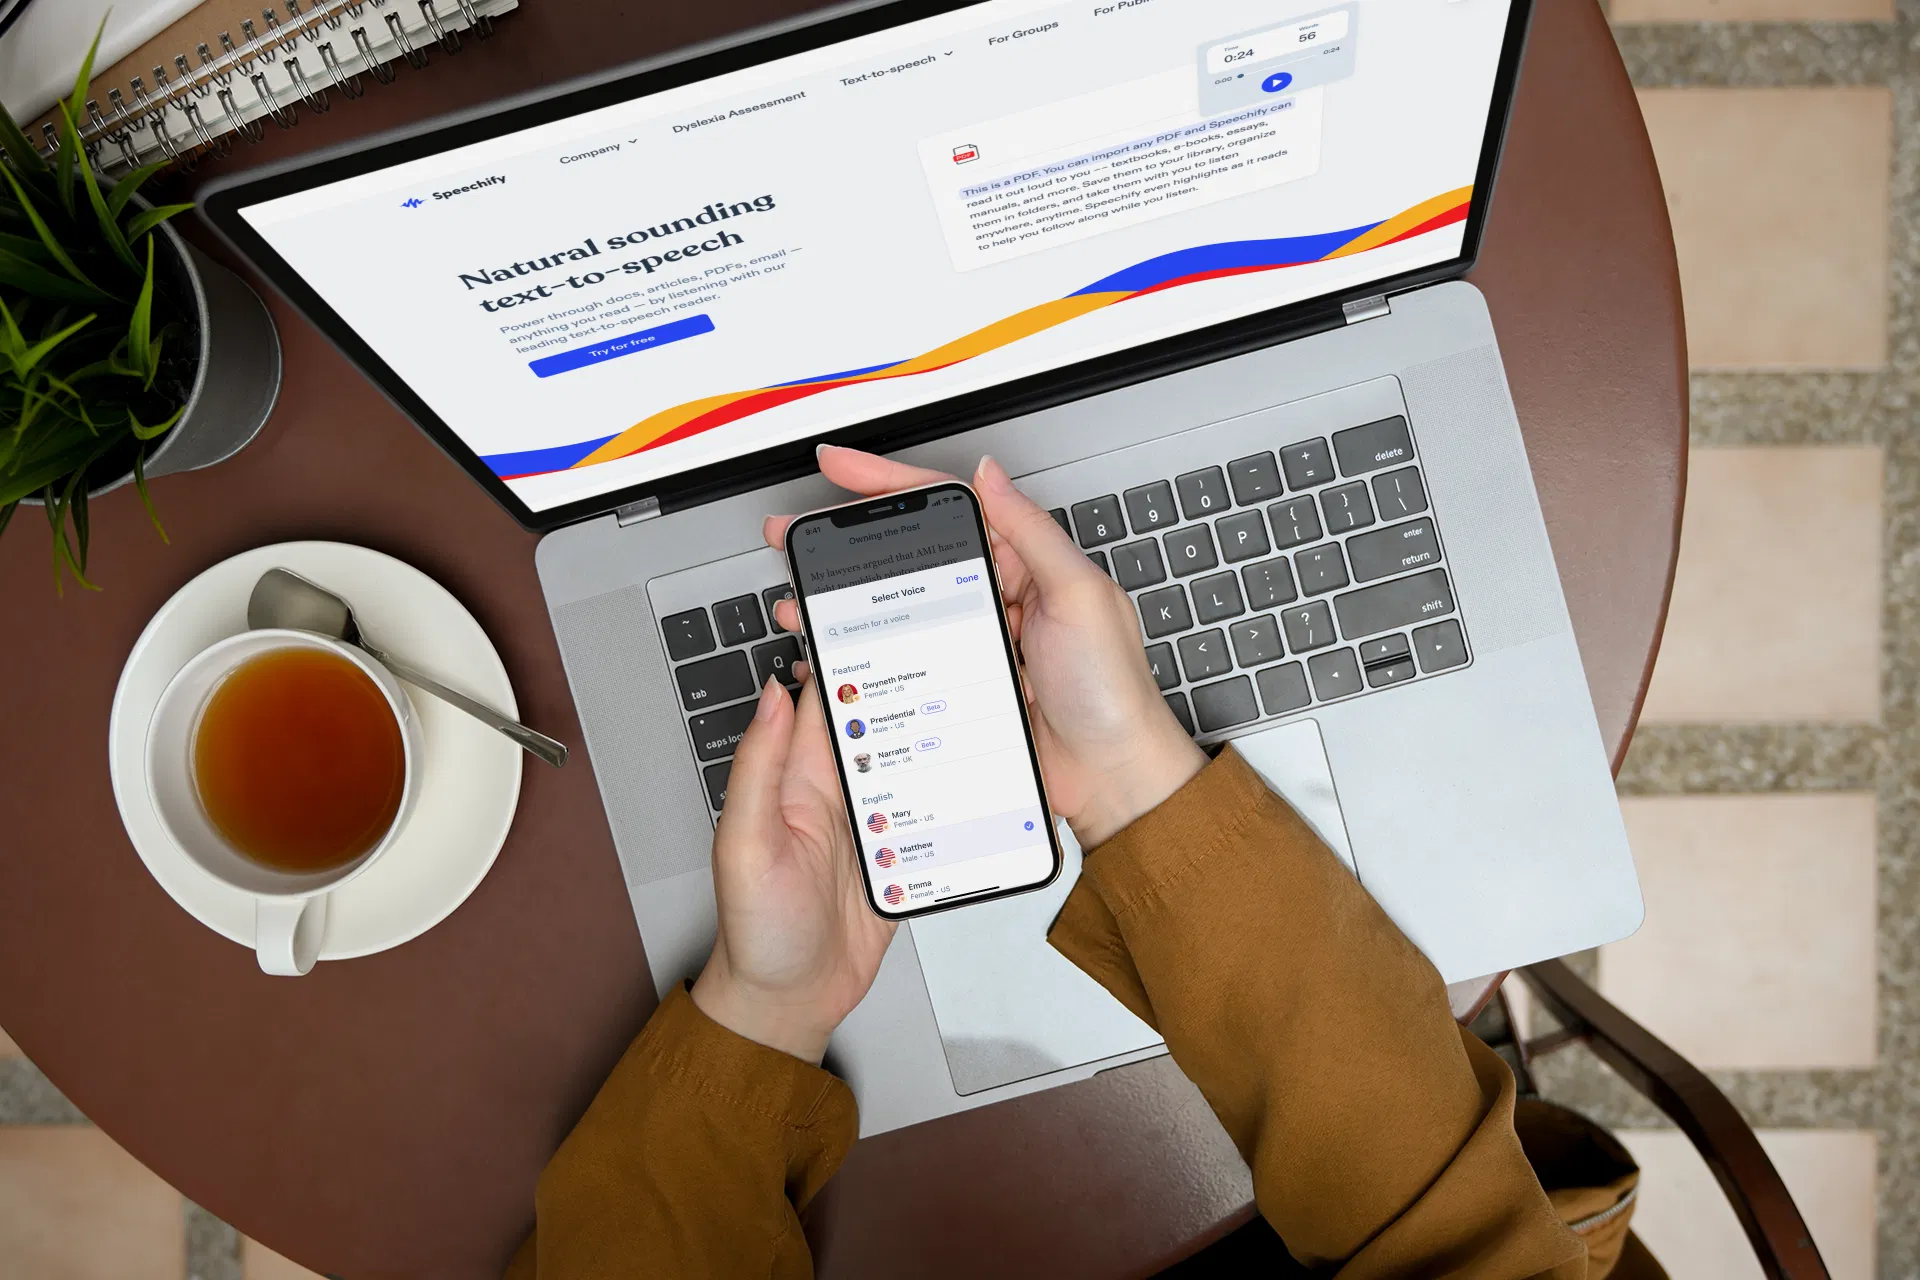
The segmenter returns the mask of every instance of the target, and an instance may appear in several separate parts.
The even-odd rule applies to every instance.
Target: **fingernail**
[[[822,456],[827,449],[834,447],[824,441],[816,444],[815,449],[816,461]]]
[[[1005,470],[992,455],[984,455],[981,460],[978,470],[979,477],[986,484],[997,489],[1006,489],[1011,487],[1011,480]]]
[[[776,695],[782,693],[777,677],[769,677],[762,691],[755,715],[756,720],[770,719],[777,704]]]

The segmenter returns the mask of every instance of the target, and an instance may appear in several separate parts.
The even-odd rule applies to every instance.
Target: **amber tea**
[[[400,727],[382,689],[357,665],[334,653],[310,648],[291,648],[264,653],[235,668],[212,692],[196,727],[191,745],[194,785],[209,822],[234,849],[266,867],[294,874],[327,871],[353,861],[380,843],[399,812],[406,780],[405,748]]]

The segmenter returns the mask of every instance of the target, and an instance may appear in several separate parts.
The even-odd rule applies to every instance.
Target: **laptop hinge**
[[[662,512],[659,498],[650,496],[618,508],[615,512],[618,527],[626,527],[633,524],[658,517]]]
[[[1390,308],[1386,295],[1380,294],[1343,304],[1342,310],[1347,324],[1352,324],[1390,314]]]

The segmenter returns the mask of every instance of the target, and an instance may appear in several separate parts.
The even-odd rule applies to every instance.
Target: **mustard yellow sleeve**
[[[1584,1246],[1561,1222],[1528,1163],[1513,1126],[1514,1082],[1502,1061],[1454,1023],[1439,976],[1326,846],[1231,748],[1174,796],[1087,856],[1082,875],[1050,932],[1052,944],[1162,1033],[1177,1064],[1196,1083],[1250,1165],[1258,1207],[1297,1259],[1312,1267],[1337,1267],[1342,1280],[1436,1274],[1581,1280],[1588,1275]]]
[[[536,1227],[508,1267],[508,1280],[602,1280],[609,1276],[690,1277],[810,1277],[814,1270],[799,1215],[837,1168],[857,1135],[857,1112],[849,1087],[819,1067],[738,1036],[702,1014],[684,988],[677,988],[663,1001],[541,1176],[536,1191]]]

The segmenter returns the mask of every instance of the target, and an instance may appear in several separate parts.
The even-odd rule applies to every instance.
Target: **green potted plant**
[[[186,244],[167,222],[191,204],[150,205],[137,191],[161,166],[142,167],[111,183],[96,174],[79,136],[98,34],[69,97],[58,104],[57,147],[51,159],[42,156],[4,107],[0,107],[0,415],[0,534],[24,506],[42,506],[50,527],[56,588],[66,574],[88,589],[89,500],[131,481],[159,531],[146,481],[157,475],[207,466],[238,451],[262,426],[279,391],[280,351],[269,313],[245,283]]]

